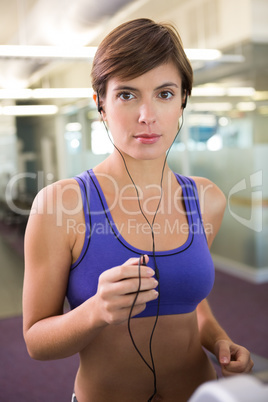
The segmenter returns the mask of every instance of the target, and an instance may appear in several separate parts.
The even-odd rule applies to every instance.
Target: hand
[[[127,320],[129,316],[131,307],[137,292],[139,284],[139,269],[138,271],[139,258],[131,258],[122,265],[115,267],[105,271],[100,275],[97,292],[95,296],[96,300],[96,305],[99,311],[100,316],[103,321],[108,324],[119,324]],[[144,265],[140,265],[141,284],[139,293],[132,312],[132,316],[136,315],[143,311],[146,307],[146,303],[157,298],[159,293],[155,290],[158,284],[157,280],[153,278],[154,270]],[[145,256],[145,263],[147,264],[149,260],[149,256]]]
[[[250,356],[250,352],[245,348],[232,342],[231,340],[218,340],[215,345],[215,354],[221,366],[223,376],[229,376],[237,374],[245,373],[249,373],[251,371],[254,364]]]

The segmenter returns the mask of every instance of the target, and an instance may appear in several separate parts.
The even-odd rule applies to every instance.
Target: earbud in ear
[[[97,107],[99,114],[100,112],[100,115],[103,110],[102,106],[100,104],[99,98],[99,94],[97,91]]]
[[[183,103],[182,104],[182,108],[184,109],[185,108],[187,104],[188,92],[189,91],[185,90],[185,98]]]

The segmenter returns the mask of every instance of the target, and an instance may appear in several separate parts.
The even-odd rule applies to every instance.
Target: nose
[[[141,105],[139,111],[139,123],[143,123],[144,124],[149,125],[153,124],[156,120],[156,114],[155,109],[151,102],[146,102]]]

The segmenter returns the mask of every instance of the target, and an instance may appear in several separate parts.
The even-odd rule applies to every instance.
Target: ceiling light
[[[222,54],[219,50],[215,49],[185,49],[185,52],[187,56],[190,60],[213,60],[218,59],[220,58]]]
[[[232,87],[226,88],[222,86],[214,85],[204,85],[206,86],[202,86],[194,87],[191,94],[193,96],[229,96],[244,97],[246,96],[253,97],[255,93],[255,89],[252,87]]]
[[[41,58],[64,59],[89,59],[94,57],[97,47],[89,47],[67,46],[63,47],[57,46],[32,46],[10,45],[0,45],[0,57],[9,58]]]
[[[192,89],[191,96],[222,96],[226,95],[226,91],[225,88],[217,86],[208,86],[206,87],[195,87]]]
[[[192,111],[196,111],[205,112],[209,111],[220,112],[230,111],[233,107],[231,103],[227,102],[212,102],[210,103],[194,103],[190,104],[190,107]]]
[[[77,132],[81,131],[82,127],[80,123],[78,122],[73,122],[66,124],[65,128],[67,130],[65,131],[73,132]]]
[[[245,96],[254,96],[255,92],[255,89],[251,87],[232,87],[227,89],[227,95],[230,96],[238,96],[236,97]]]
[[[85,98],[92,97],[93,93],[93,92],[92,88],[43,88],[33,89],[32,92],[32,97],[36,99],[42,99],[46,98],[48,99],[67,98]]]
[[[64,59],[83,59],[87,60],[94,57],[97,47],[61,46],[33,46],[11,45],[0,45],[0,57],[5,58],[41,58]],[[222,54],[219,50],[215,49],[185,49],[187,56],[190,60],[215,60],[221,58]]]
[[[0,89],[0,99],[27,99],[31,98],[32,91],[31,89],[19,88],[12,88],[8,89]]]
[[[52,115],[57,113],[58,111],[58,107],[54,105],[17,105],[15,106],[5,106],[1,108],[0,113],[4,115],[15,116],[25,116],[44,115]]]
[[[93,88],[42,88],[30,89],[12,88],[10,89],[0,89],[0,99],[46,99],[69,98],[87,98],[92,97],[93,93]]]
[[[256,108],[256,104],[253,102],[239,102],[236,106],[236,108],[240,111],[254,111]]]

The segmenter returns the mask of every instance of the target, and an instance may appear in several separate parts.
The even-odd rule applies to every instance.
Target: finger
[[[158,286],[158,282],[155,278],[151,277],[149,278],[141,278],[141,281],[137,278],[126,279],[123,281],[115,282],[113,285],[113,291],[119,295],[131,294],[134,293],[136,294],[138,290],[141,292],[148,290],[152,290],[156,288]]]
[[[135,258],[130,258],[122,264],[123,266],[128,265],[138,265],[140,262],[140,265],[147,265],[149,261],[149,259],[148,255],[145,255],[145,254]]]
[[[224,343],[222,342],[219,349],[219,363],[222,365],[227,365],[229,364],[231,359],[231,355],[229,347],[227,343]]]
[[[243,366],[241,363],[242,362],[236,361],[229,361],[231,362],[227,365],[223,365],[224,369],[229,372],[233,373],[238,372],[240,372]]]
[[[113,284],[119,284],[123,285],[127,281],[132,279],[136,279],[138,283],[146,278],[148,279],[153,278],[154,272],[151,268],[145,266],[141,266],[139,271],[136,266],[118,266],[120,267],[115,267],[105,271],[100,275],[99,280],[99,284],[104,286]],[[122,293],[128,293],[133,291],[137,291],[139,285],[136,285],[134,290],[130,289],[125,292],[119,292]]]
[[[114,282],[115,282],[126,279],[133,278],[145,277],[149,278],[153,276],[154,276],[155,273],[153,269],[149,267],[142,265],[141,264],[139,269],[138,270],[138,266],[133,264],[129,265],[124,265],[117,267],[113,268],[111,274],[110,280]]]
[[[222,374],[224,377],[228,377],[237,375],[241,374],[241,372],[233,371],[229,370],[229,367],[227,366],[221,366]]]
[[[247,356],[242,356],[242,358],[240,358],[237,360],[231,360],[231,361],[228,365],[224,366],[223,367],[223,371],[222,369],[224,375],[231,375],[245,373],[249,373],[252,369],[254,364],[251,358]]]
[[[121,299],[122,305],[123,303],[125,308],[134,306],[133,305],[134,299],[135,301],[135,307],[136,306],[142,305],[147,303],[158,298],[159,294],[155,289],[154,290],[150,290],[139,293],[137,299],[135,300],[136,295],[137,294],[129,294],[122,297]]]
[[[247,353],[238,353],[238,356],[234,356],[231,360],[230,365],[227,366],[230,371],[239,372],[250,372],[254,364],[250,356],[249,352]]]
[[[154,290],[150,290],[137,294],[131,294],[120,296],[116,298],[114,298],[112,304],[110,304],[108,311],[113,314],[116,313],[116,315],[120,315],[121,317],[122,310],[124,311],[123,315],[129,316],[130,312],[130,309],[132,309],[136,306],[144,305],[145,307],[147,302],[154,300],[158,297],[158,292]]]
[[[222,366],[222,372],[224,376],[228,376],[237,375],[242,373],[246,373],[250,371],[250,368],[242,365],[238,362],[231,361],[227,366]]]

